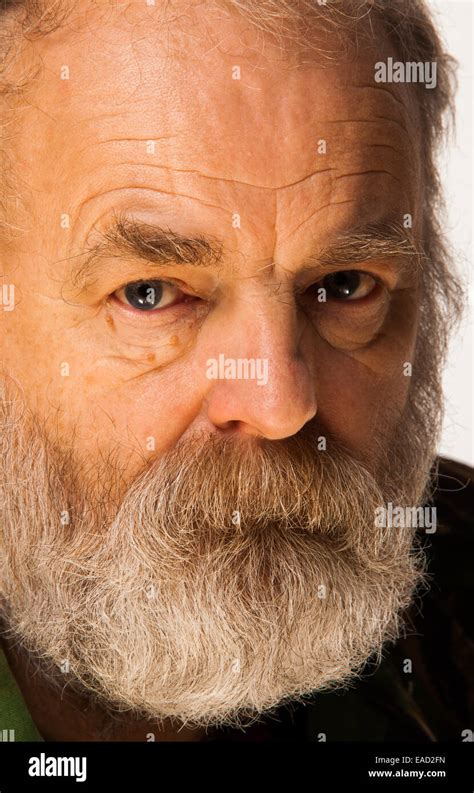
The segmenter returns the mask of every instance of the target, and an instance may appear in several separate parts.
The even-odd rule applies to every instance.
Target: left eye
[[[359,300],[369,295],[377,287],[377,282],[374,277],[366,273],[355,270],[350,270],[346,271],[338,271],[326,276],[317,286],[322,287],[326,290],[326,294],[329,298],[342,301]]]
[[[164,308],[175,302],[183,293],[174,284],[159,280],[149,280],[129,283],[115,292],[114,295],[120,302],[125,303],[138,310],[143,311],[151,311]]]

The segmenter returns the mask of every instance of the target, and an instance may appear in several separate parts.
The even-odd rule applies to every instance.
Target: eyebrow
[[[420,271],[425,257],[423,248],[416,240],[410,229],[406,229],[401,222],[384,220],[378,222],[356,226],[342,233],[326,248],[318,250],[305,261],[304,270],[318,265],[323,268],[338,266],[344,267],[354,264],[380,260],[385,261],[398,258],[401,269],[414,267]]]
[[[115,217],[115,221],[105,230],[100,232],[100,240],[86,250],[87,257],[72,274],[73,284],[85,290],[93,281],[103,259],[114,257],[143,260],[154,266],[182,265],[204,267],[221,264],[223,260],[224,242],[213,237],[186,236],[158,225],[146,223],[122,214]],[[410,231],[397,222],[382,221],[355,227],[341,234],[328,247],[316,249],[303,263],[302,269],[345,267],[358,263],[399,258],[401,268],[415,265],[419,270],[424,256],[423,251],[416,243]]]
[[[115,221],[105,230],[100,232],[100,240],[85,250],[87,257],[72,274],[73,283],[85,289],[92,281],[103,259],[116,257],[121,258],[125,257],[144,261],[156,266],[182,265],[206,267],[221,263],[223,254],[223,244],[219,239],[198,235],[193,237],[180,234],[170,229],[140,221],[122,214],[115,216]]]

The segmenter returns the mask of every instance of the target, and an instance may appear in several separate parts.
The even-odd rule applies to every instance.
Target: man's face
[[[258,35],[240,22],[218,23],[205,6],[184,8],[170,24],[159,25],[159,8],[134,2],[124,9],[96,8],[82,2],[77,21],[38,45],[44,70],[32,105],[22,110],[22,128],[13,146],[27,190],[28,215],[20,221],[25,232],[4,259],[16,289],[16,310],[1,316],[7,336],[6,370],[22,384],[28,402],[39,416],[53,419],[62,439],[74,438],[75,453],[90,460],[118,443],[129,478],[142,464],[196,431],[243,434],[276,440],[294,435],[317,413],[329,430],[354,451],[367,456],[382,425],[397,419],[411,382],[402,369],[412,358],[416,331],[416,269],[384,254],[344,266],[331,252],[341,235],[369,224],[399,224],[408,213],[418,222],[418,166],[406,96],[396,87],[377,87],[373,80],[374,52],[352,64],[323,69],[277,53],[268,42],[261,54]],[[188,237],[210,238],[222,243],[222,261],[181,265],[177,257],[155,263],[122,251],[105,252],[87,268],[87,251],[122,212],[129,218]],[[210,379],[208,361],[219,357],[267,361],[269,379]],[[140,290],[126,285],[145,281]],[[326,286],[326,302],[318,290]]]
[[[5,255],[7,276],[16,286],[16,310],[0,314],[6,337],[6,374],[19,386],[30,414],[44,430],[43,441],[74,471],[63,492],[89,510],[72,529],[73,550],[56,513],[68,512],[59,495],[66,474],[47,475],[49,462],[32,458],[39,436],[27,451],[33,472],[20,488],[29,520],[9,502],[10,527],[18,551],[10,570],[20,563],[22,547],[38,577],[16,588],[14,573],[2,587],[32,646],[42,645],[56,662],[66,654],[78,671],[77,647],[98,691],[157,715],[207,720],[271,705],[288,694],[344,678],[397,627],[397,615],[416,579],[410,535],[379,536],[370,522],[374,507],[388,494],[381,488],[381,467],[399,434],[411,383],[405,365],[412,360],[417,336],[419,285],[415,260],[398,252],[419,227],[420,167],[412,125],[415,114],[406,89],[373,83],[375,51],[328,68],[291,50],[284,54],[241,21],[218,19],[204,4],[177,4],[175,17],[164,22],[159,6],[96,7],[81,1],[70,25],[31,46],[44,65],[33,100],[21,110],[21,130],[11,146],[27,192],[20,233]],[[268,377],[209,377],[210,361],[266,361]],[[85,602],[82,588],[60,592],[46,571],[64,572],[75,552],[92,590]],[[105,530],[99,501],[112,491],[123,500],[106,542],[93,545]],[[421,445],[412,450],[423,471],[415,486],[398,477],[399,492],[420,494],[426,473]],[[151,584],[154,603],[133,595]],[[276,616],[270,609],[275,586],[282,597]],[[28,606],[34,591],[42,621]],[[40,550],[45,523],[53,533]],[[13,443],[13,472],[21,456]],[[55,609],[50,633],[45,617]],[[320,586],[332,592],[327,606]]]

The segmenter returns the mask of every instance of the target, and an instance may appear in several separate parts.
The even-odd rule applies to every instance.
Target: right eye
[[[118,301],[142,312],[158,311],[175,304],[186,297],[182,291],[175,285],[165,281],[159,280],[143,280],[127,284],[114,292],[113,295]]]

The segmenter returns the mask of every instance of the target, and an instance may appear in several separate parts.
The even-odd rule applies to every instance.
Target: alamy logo
[[[375,73],[374,78],[376,83],[418,83],[425,84],[426,88],[431,89],[435,88],[437,84],[437,62],[405,62],[393,61],[393,58],[389,57],[386,62],[379,62],[375,63]]]
[[[206,375],[208,379],[247,379],[257,380],[258,385],[266,385],[268,381],[268,359],[243,359],[225,358],[224,354],[220,354],[218,359],[212,358],[207,360],[206,365],[207,366]]]
[[[395,506],[389,501],[386,506],[376,508],[374,524],[376,527],[391,528],[389,527],[402,528],[425,528],[426,533],[435,533],[437,524],[436,517],[436,507],[403,507]]]
[[[47,756],[44,752],[37,756],[33,756],[29,758],[29,765],[28,774],[32,777],[49,777],[64,776],[75,777],[77,782],[82,782],[86,780],[87,776],[87,759],[85,756],[81,757],[63,757]]]

